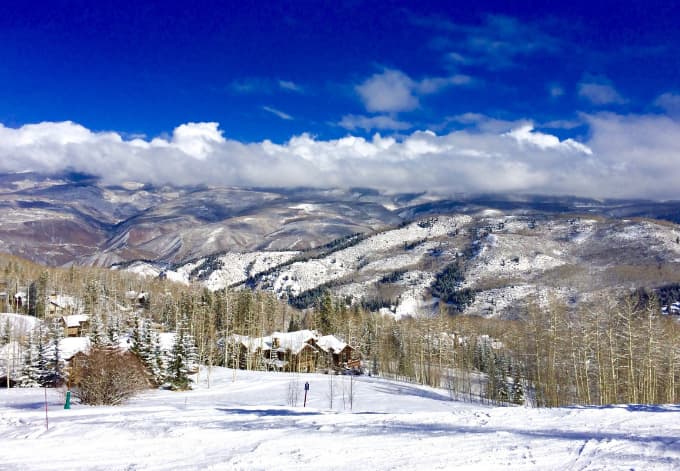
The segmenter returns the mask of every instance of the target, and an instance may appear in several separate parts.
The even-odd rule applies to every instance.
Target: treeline
[[[440,314],[430,319],[396,319],[373,312],[360,302],[334,298],[328,290],[321,290],[307,309],[298,310],[269,293],[245,289],[212,292],[197,285],[183,285],[164,280],[142,278],[126,272],[96,269],[47,269],[12,258],[0,257],[1,290],[10,294],[33,283],[40,293],[62,292],[82,300],[84,312],[92,317],[87,334],[96,345],[114,345],[123,336],[130,337],[141,361],[158,382],[174,375],[179,384],[192,365],[171,365],[172,357],[163,359],[164,373],[153,369],[159,365],[157,346],[159,334],[173,332],[182,338],[177,356],[195,355],[195,365],[231,365],[226,340],[233,334],[261,337],[276,331],[315,329],[324,334],[334,334],[360,350],[367,373],[449,389],[453,398],[482,397],[493,402],[527,402],[538,407],[577,404],[646,403],[675,403],[680,397],[680,327],[674,318],[662,315],[653,297],[642,303],[639,296],[609,294],[573,309],[555,300],[530,303],[517,320],[494,320],[456,314],[453,307],[440,302]],[[448,281],[454,287],[462,276],[454,264],[446,273],[437,292],[445,294]],[[128,291],[147,293],[145,304],[133,302],[126,297]],[[44,319],[47,309],[38,307],[40,296],[35,307],[36,316]],[[10,342],[12,335],[0,331],[0,344]],[[36,353],[35,346],[24,351]]]

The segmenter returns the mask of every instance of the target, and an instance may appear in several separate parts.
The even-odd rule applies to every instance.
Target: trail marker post
[[[305,382],[304,389],[304,402],[303,407],[306,407],[307,394],[310,388],[309,383],[310,382]]]

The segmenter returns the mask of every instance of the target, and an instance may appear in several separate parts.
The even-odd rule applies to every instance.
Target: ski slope
[[[369,377],[356,377],[353,384],[353,408],[349,404],[350,377],[236,371],[214,368],[208,386],[205,371],[194,390],[185,392],[150,391],[119,407],[92,407],[75,404],[70,410],[63,410],[63,391],[47,390],[49,429],[45,428],[44,389],[0,389],[0,469],[19,470],[50,469],[90,470],[316,470],[555,469],[680,469],[680,405],[648,406],[625,405],[606,407],[535,409],[520,407],[495,407],[477,403],[452,401],[446,391]],[[289,388],[293,384],[299,395],[297,407],[288,406]],[[303,407],[303,382],[311,383],[307,407]]]

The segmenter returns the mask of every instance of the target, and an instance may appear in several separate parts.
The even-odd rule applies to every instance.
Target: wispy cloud
[[[414,17],[412,20],[414,24],[437,31],[437,35],[430,44],[437,49],[449,49],[446,58],[451,62],[458,65],[474,65],[492,69],[510,68],[518,65],[518,59],[539,53],[553,53],[559,50],[560,41],[546,30],[545,26],[538,23],[522,22],[513,17],[502,15],[485,15],[480,24],[467,24],[457,23],[441,17]]]
[[[233,80],[229,85],[230,90],[238,94],[269,93],[271,90],[271,84],[268,79],[258,78],[242,78],[244,79]]]
[[[281,119],[286,120],[293,120],[294,118],[290,115],[284,112],[272,107],[268,106],[262,106],[262,109],[276,116]]]
[[[619,105],[627,103],[627,100],[611,85],[607,79],[601,78],[599,79],[582,81],[578,86],[578,92],[579,96],[586,99],[595,105],[601,106],[604,105]]]
[[[412,128],[412,124],[407,122],[398,120],[390,116],[382,115],[374,116],[352,115],[344,115],[338,125],[350,131],[361,129],[367,131],[376,130],[406,130]]]
[[[272,94],[280,91],[300,93],[304,93],[304,89],[301,85],[289,80],[276,79],[265,77],[249,77],[240,79],[234,80],[229,84],[229,89],[233,92],[239,94]]]
[[[286,80],[279,80],[278,83],[279,87],[284,90],[299,93],[303,93],[304,89],[299,85],[292,81]]]
[[[555,83],[552,83],[548,85],[548,92],[551,98],[558,98],[564,96],[565,92],[564,88],[559,84]]]
[[[671,115],[676,116],[680,116],[680,94],[668,92],[661,95],[654,101],[654,105],[661,108]]]

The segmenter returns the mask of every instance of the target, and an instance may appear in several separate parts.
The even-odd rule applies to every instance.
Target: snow
[[[317,342],[318,347],[327,352],[331,350],[331,349],[335,352],[339,352],[348,346],[346,343],[340,340],[336,337],[332,335],[320,336]]]
[[[59,347],[61,354],[61,358],[69,359],[79,352],[85,352],[89,351],[91,344],[91,340],[87,337],[69,337],[59,340]]]
[[[66,295],[59,294],[49,295],[49,302],[57,307],[62,309],[73,308],[77,308],[79,303],[74,297]]]
[[[250,372],[213,368],[208,389],[206,371],[202,371],[196,390],[184,392],[152,390],[119,407],[88,407],[76,403],[65,411],[63,391],[47,390],[49,429],[45,428],[44,389],[12,389],[0,391],[0,444],[2,469],[137,470],[314,470],[513,469],[565,470],[578,469],[612,469],[667,470],[680,468],[680,426],[678,405],[652,406],[632,405],[538,409],[519,407],[494,407],[477,403],[452,401],[446,391],[372,377]],[[296,408],[287,404],[288,390],[292,385],[299,395]],[[302,407],[304,382],[311,384],[306,407]],[[354,396],[351,410],[348,399],[350,380]]]
[[[89,321],[89,315],[80,314],[78,315],[73,315],[63,316],[63,320],[67,328],[68,327],[79,327],[83,323]]]
[[[40,321],[39,319],[33,316],[11,313],[0,313],[0,330],[5,328],[6,323],[8,320],[13,335],[11,336],[15,337],[23,335],[26,335],[36,327]]]
[[[392,258],[387,254],[392,251],[403,247],[404,243],[414,242],[425,239],[430,239],[449,235],[457,229],[471,222],[471,217],[463,215],[457,216],[441,216],[432,220],[429,225],[416,222],[400,228],[377,233],[354,245],[341,250],[335,251],[323,258],[294,263],[278,272],[272,284],[275,292],[280,293],[289,291],[294,294],[298,294],[324,283],[352,275],[357,271],[384,269],[389,266],[393,270],[397,267],[411,265],[417,261],[419,257],[409,256]],[[389,265],[384,262],[370,264],[369,255],[378,260],[389,260]]]
[[[268,350],[273,348],[274,340],[278,339],[278,348],[285,351],[288,350],[298,355],[309,343],[310,339],[315,341],[320,337],[316,331],[308,330],[299,330],[301,331],[288,332],[284,333],[280,332],[275,332],[270,336],[252,338],[247,336],[235,334],[232,337],[236,343],[241,343],[249,352],[255,352],[259,349]]]

